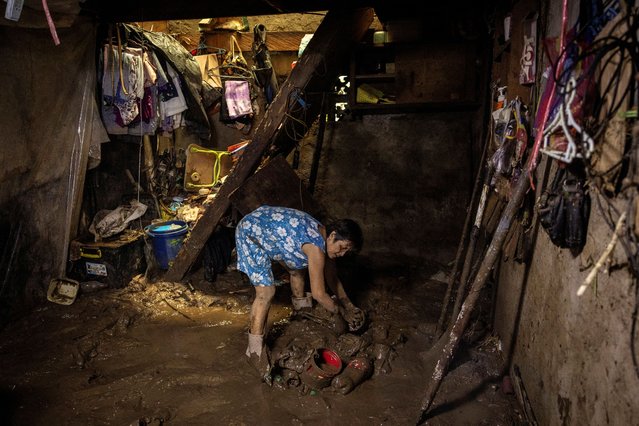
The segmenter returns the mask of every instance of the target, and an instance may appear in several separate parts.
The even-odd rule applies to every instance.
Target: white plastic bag
[[[147,206],[136,200],[131,200],[129,206],[124,205],[119,207],[114,210],[100,210],[95,216],[88,230],[95,236],[95,241],[115,235],[123,231],[131,221],[140,217],[146,212]]]

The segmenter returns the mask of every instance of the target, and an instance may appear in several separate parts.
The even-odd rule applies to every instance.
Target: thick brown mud
[[[414,425],[419,417],[419,406],[432,371],[434,332],[445,284],[428,278],[438,269],[394,267],[368,271],[353,290],[353,301],[367,311],[367,322],[361,331],[340,336],[317,321],[292,314],[289,288],[279,288],[269,316],[270,329],[267,341],[274,357],[280,360],[273,387],[263,384],[245,358],[250,305],[254,291],[237,272],[226,272],[212,285],[195,273],[188,284],[159,282],[147,283],[140,277],[123,289],[108,289],[80,295],[71,306],[46,303],[0,331],[0,391],[2,424],[25,425],[212,425],[294,424],[315,425]],[[501,391],[501,361],[497,338],[485,335],[459,353],[440,389],[428,425],[511,425],[520,422],[515,399]],[[314,389],[290,374],[306,365],[305,350],[327,346],[340,353],[345,362],[358,354],[372,361],[373,374],[345,395],[336,387]]]

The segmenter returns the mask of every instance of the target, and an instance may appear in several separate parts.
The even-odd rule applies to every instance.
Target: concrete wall
[[[316,195],[334,217],[351,217],[362,225],[365,236],[364,253],[437,260],[443,262],[450,261],[462,227],[471,190],[471,114],[457,113],[417,113],[364,116],[356,121],[340,120],[328,128],[318,177]]]
[[[594,207],[589,228],[589,237],[583,252],[574,259],[568,250],[555,248],[544,231],[540,230],[528,273],[523,265],[511,262],[501,264],[497,300],[495,330],[502,339],[506,352],[512,351],[512,364],[519,366],[525,387],[540,425],[614,424],[619,425],[636,424],[639,414],[639,376],[633,365],[631,353],[632,345],[639,349],[635,340],[630,340],[637,292],[625,267],[608,274],[600,272],[597,282],[580,297],[575,294],[589,272],[593,261],[597,259],[610,240],[612,232]],[[626,262],[622,249],[618,246],[611,264],[622,265]]]

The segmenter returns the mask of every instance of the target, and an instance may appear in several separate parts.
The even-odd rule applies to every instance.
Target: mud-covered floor
[[[140,277],[122,289],[108,289],[80,295],[71,306],[47,303],[0,331],[0,416],[3,424],[26,425],[213,425],[293,424],[322,425],[414,425],[418,418],[421,399],[430,378],[433,362],[433,335],[446,283],[430,278],[440,269],[437,265],[414,267],[391,265],[362,266],[350,266],[347,287],[354,302],[368,312],[368,323],[356,336],[368,338],[368,355],[375,356],[373,348],[377,343],[377,356],[374,375],[345,396],[328,388],[315,392],[303,386],[285,388],[281,379],[273,388],[261,382],[245,358],[248,317],[253,290],[236,271],[221,274],[213,285],[205,281],[199,272],[192,275],[188,284],[158,282],[147,283]],[[521,424],[515,397],[501,391],[501,362],[497,339],[476,328],[468,337],[475,342],[459,352],[437,395],[428,425],[502,425]],[[277,348],[301,335],[317,336],[319,324],[292,316],[289,287],[280,287],[270,314],[269,346]],[[335,344],[330,332],[314,342],[318,345]]]

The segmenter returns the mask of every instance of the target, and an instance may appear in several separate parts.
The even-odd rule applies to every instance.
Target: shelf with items
[[[349,73],[349,107],[351,111],[363,114],[367,114],[421,111],[458,111],[473,110],[479,106],[476,95],[476,52],[473,47],[463,43],[448,43],[440,47],[440,43],[413,42],[378,45],[362,44],[352,51]]]
[[[364,74],[352,76],[354,81],[366,83],[367,82],[393,82],[397,76],[393,73],[383,73],[381,74]]]
[[[390,46],[382,46],[367,44],[361,44],[355,50],[351,57],[349,77],[350,84],[349,97],[349,105],[353,111],[359,105],[369,105],[382,104],[389,105],[394,102],[395,90],[394,47]]]

